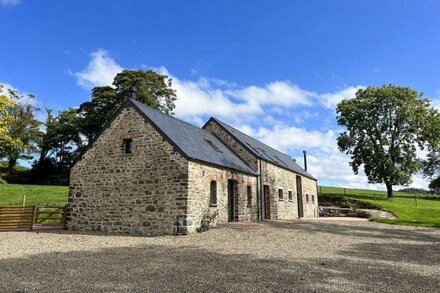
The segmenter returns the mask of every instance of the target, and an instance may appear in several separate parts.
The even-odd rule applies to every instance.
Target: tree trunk
[[[387,198],[393,198],[393,192],[392,185],[390,184],[386,184],[387,190]]]
[[[16,167],[17,160],[15,159],[10,158],[8,162],[8,172],[9,174],[13,174],[14,170],[15,165]]]

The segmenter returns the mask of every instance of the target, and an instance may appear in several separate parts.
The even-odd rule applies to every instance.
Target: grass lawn
[[[28,185],[9,184],[5,185],[0,185],[0,205],[18,205],[22,204],[22,196],[26,194],[26,205],[45,205],[50,204],[61,205],[67,204],[68,187],[64,186],[55,186],[33,185]]]
[[[344,194],[344,188],[328,187],[323,186],[318,189],[320,197],[337,196],[344,196],[353,199],[373,203],[394,214],[398,218],[394,220],[384,219],[377,219],[374,221],[392,224],[397,224],[415,226],[436,227],[440,227],[440,199],[418,198],[416,204],[415,195],[406,193],[396,192],[395,191],[393,199],[387,199],[386,192],[369,190],[345,189],[345,196]]]

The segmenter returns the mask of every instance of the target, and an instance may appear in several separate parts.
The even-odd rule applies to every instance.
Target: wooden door
[[[228,180],[228,221],[230,222],[235,221],[235,207],[236,203],[235,198],[235,181],[231,180]]]
[[[302,185],[301,176],[297,176],[296,178],[297,194],[298,217],[300,218],[304,217],[303,197],[302,192]]]
[[[268,185],[264,185],[264,217],[265,219],[269,219],[271,218],[270,209],[270,192],[269,187]]]

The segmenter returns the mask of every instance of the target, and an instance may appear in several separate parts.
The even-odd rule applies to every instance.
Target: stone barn
[[[218,214],[216,222],[221,223],[233,221],[257,221],[267,219],[292,219],[317,216],[317,192],[316,179],[295,163],[290,157],[271,148],[212,117],[202,129],[149,107],[129,98],[77,159],[71,170],[66,228],[74,230],[114,232],[148,235],[165,235],[186,234],[196,231],[205,216]]]

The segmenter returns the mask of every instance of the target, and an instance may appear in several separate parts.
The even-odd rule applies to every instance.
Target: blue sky
[[[354,176],[348,165],[348,158],[336,149],[335,139],[339,130],[335,122],[334,105],[343,98],[352,97],[358,88],[370,85],[375,86],[390,83],[412,87],[435,100],[435,105],[439,105],[440,73],[440,1],[189,1],[60,1],[0,0],[0,34],[2,38],[0,49],[0,82],[24,92],[36,94],[40,106],[46,106],[59,110],[78,105],[89,99],[91,86],[110,84],[115,73],[125,68],[136,69],[155,69],[173,77],[178,96],[176,115],[199,126],[210,116],[216,116],[267,143],[300,159],[302,149],[308,149],[310,171],[320,179],[320,184],[354,187],[369,187],[365,175]],[[426,186],[426,182],[419,175],[414,177],[413,186]]]

